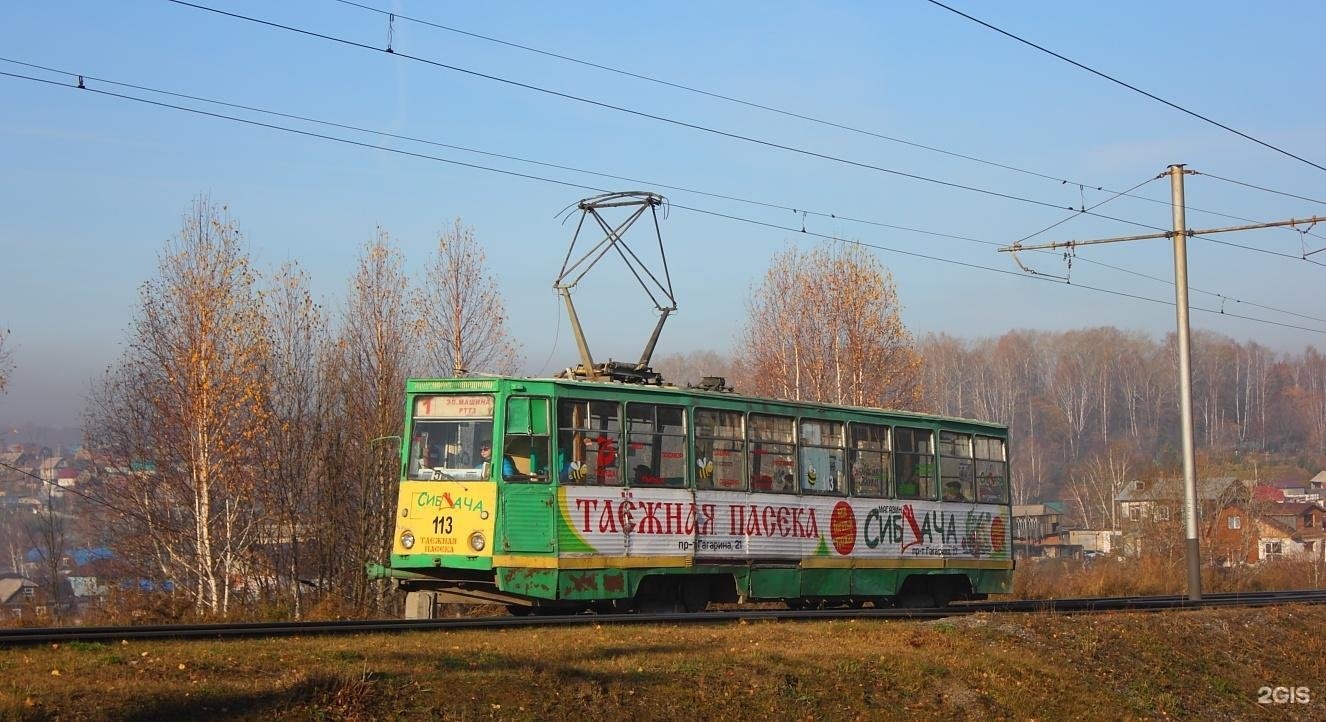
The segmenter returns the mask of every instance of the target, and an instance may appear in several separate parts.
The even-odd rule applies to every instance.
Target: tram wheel
[[[701,612],[707,609],[710,599],[710,584],[708,579],[704,577],[694,577],[685,580],[682,584],[680,603],[685,612]]]

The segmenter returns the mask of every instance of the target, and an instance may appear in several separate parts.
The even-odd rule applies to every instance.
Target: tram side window
[[[500,461],[494,456],[493,464],[501,463],[500,472],[504,481],[541,483],[549,481],[549,459],[548,400],[544,398],[518,397],[508,399],[505,420],[505,433]]]
[[[796,493],[795,472],[794,420],[790,417],[751,413],[749,418],[748,435],[749,443],[748,458],[751,491],[770,491],[782,493]]]
[[[894,430],[895,454],[894,452],[896,496],[905,499],[936,499],[933,434],[930,430],[898,426]]]
[[[977,501],[984,503],[1008,503],[1008,483],[1006,449],[1004,439],[977,435],[975,439],[976,475]]]
[[[889,430],[887,426],[857,423],[852,423],[851,428],[852,454],[850,472],[853,495],[865,497],[883,497],[891,494],[890,483],[891,460]]]
[[[841,494],[845,492],[844,477],[846,473],[844,439],[844,426],[843,422],[802,419],[799,428],[799,451],[800,457],[799,478],[801,491],[807,493]]]
[[[940,431],[939,442],[941,494],[944,501],[959,502],[971,502],[976,500],[975,494],[972,442],[971,435],[948,431]]]
[[[658,486],[683,487],[687,486],[686,436],[684,407],[636,403],[627,403],[626,408],[628,431],[625,462],[629,475],[628,479],[631,486]]]
[[[622,424],[618,402],[601,401],[563,400],[558,403],[558,430],[559,480],[566,484],[621,485],[623,479],[620,456]]]
[[[713,409],[696,409],[694,413],[695,429],[695,459],[698,488],[730,490],[745,490],[745,431],[743,415],[739,412]]]

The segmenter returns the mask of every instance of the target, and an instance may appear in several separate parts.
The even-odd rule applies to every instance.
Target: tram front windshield
[[[491,455],[486,460],[481,450],[485,447],[491,448],[493,439],[492,396],[429,396],[416,399],[414,420],[411,430],[407,474],[408,478],[416,480],[476,480],[488,478]],[[454,418],[461,413],[466,414],[466,418]]]

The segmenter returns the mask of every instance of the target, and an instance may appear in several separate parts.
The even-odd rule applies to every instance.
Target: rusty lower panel
[[[595,569],[591,570],[563,570],[558,579],[560,598],[571,600],[592,600],[629,598],[633,595],[636,584],[631,582],[638,582],[638,573],[612,569]]]
[[[504,592],[540,599],[558,599],[558,570],[512,567],[497,568],[497,587]]]

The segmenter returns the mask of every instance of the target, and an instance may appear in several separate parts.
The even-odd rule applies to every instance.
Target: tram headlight
[[[483,551],[486,546],[486,540],[482,532],[476,531],[469,536],[468,541],[470,547],[473,551],[478,552]]]
[[[400,542],[402,547],[408,550],[413,548],[415,541],[415,537],[411,531],[407,529],[400,534]]]

